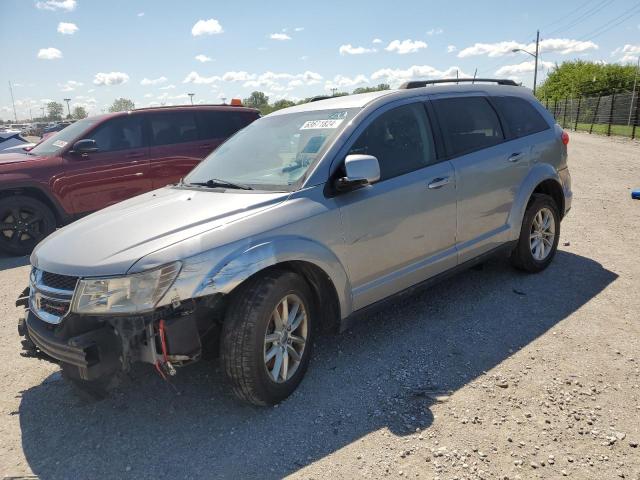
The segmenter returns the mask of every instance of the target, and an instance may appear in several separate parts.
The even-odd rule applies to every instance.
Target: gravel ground
[[[537,276],[514,272],[503,258],[488,262],[482,270],[470,270],[366,318],[345,334],[319,338],[309,372],[297,393],[276,408],[260,409],[238,404],[223,385],[218,365],[205,362],[181,371],[170,387],[143,365],[114,397],[92,404],[79,399],[61,378],[57,365],[20,357],[14,300],[27,282],[26,259],[0,258],[0,384],[0,476],[36,475],[43,479],[72,478],[306,478],[514,478],[640,479],[640,324],[640,264],[638,250],[639,202],[630,200],[630,187],[640,187],[640,143],[574,133],[569,148],[575,195],[574,208],[563,223],[560,249],[551,267]]]

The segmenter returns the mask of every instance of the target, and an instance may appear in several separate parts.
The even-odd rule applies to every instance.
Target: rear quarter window
[[[501,96],[497,97],[492,97],[492,100],[500,112],[506,124],[505,128],[509,131],[511,138],[518,138],[537,133],[550,128],[542,116],[529,101],[518,97]]]

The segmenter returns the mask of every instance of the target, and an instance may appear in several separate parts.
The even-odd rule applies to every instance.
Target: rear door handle
[[[432,180],[428,185],[428,189],[438,189],[450,183],[450,178],[448,177],[440,177]]]
[[[523,155],[522,151],[517,153],[514,153],[509,156],[508,161],[513,163],[517,162],[522,159]]]

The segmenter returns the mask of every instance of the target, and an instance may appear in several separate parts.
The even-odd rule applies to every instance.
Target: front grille
[[[42,274],[42,284],[50,287],[62,290],[68,290],[72,291],[75,290],[76,282],[77,284],[78,277],[62,275],[43,271]]]
[[[29,308],[40,319],[51,324],[59,324],[69,311],[71,302],[78,279],[77,277],[61,275],[42,271],[34,268],[31,273],[30,282],[30,287]]]

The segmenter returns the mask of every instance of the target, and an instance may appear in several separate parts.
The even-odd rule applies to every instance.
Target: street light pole
[[[189,97],[190,97],[191,105],[193,105],[193,95],[194,97],[195,93],[188,93]]]
[[[71,116],[70,112],[70,108],[69,103],[71,100],[70,98],[64,98],[63,100],[67,103],[68,113],[68,118],[72,117]]]
[[[536,37],[536,43],[535,54],[523,49],[517,48],[512,50],[513,53],[522,52],[528,54],[534,58],[534,69],[533,92],[534,96],[536,92],[537,78],[538,65],[539,55],[539,30],[537,30]]]
[[[536,39],[535,61],[534,70],[533,92],[534,97],[536,93],[537,77],[538,68],[539,52],[539,30],[537,30]]]

